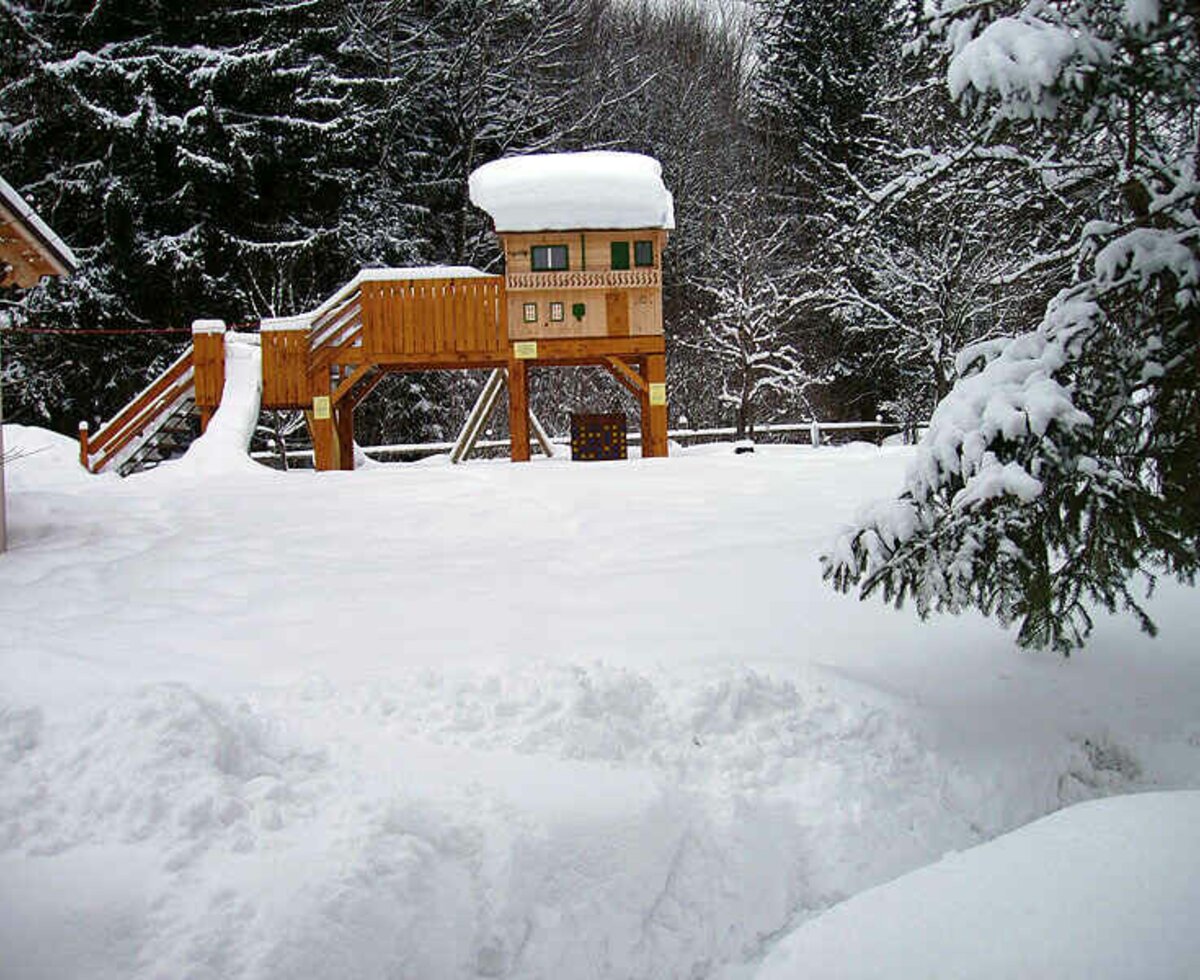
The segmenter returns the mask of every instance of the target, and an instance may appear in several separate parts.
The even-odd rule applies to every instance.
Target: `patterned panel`
[[[536,273],[513,273],[508,276],[507,285],[510,290],[611,289],[616,288],[657,288],[661,286],[661,275],[657,269],[638,269],[626,271],[579,271]]]
[[[572,461],[618,460],[627,458],[626,417],[624,413],[597,414],[576,414],[571,416],[571,437]]]

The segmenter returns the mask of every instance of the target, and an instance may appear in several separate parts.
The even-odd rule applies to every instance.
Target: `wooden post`
[[[505,383],[504,369],[497,368],[492,371],[471,410],[461,432],[457,438],[450,454],[451,463],[457,464],[469,456],[481,431],[490,417],[501,389]]]
[[[78,435],[80,447],[80,462],[84,469],[90,472],[89,455],[89,424],[85,421],[81,421],[78,426]]]
[[[192,363],[196,405],[200,413],[201,433],[205,432],[212,416],[220,404],[224,385],[225,363],[225,338],[226,326],[223,320],[197,320],[192,323],[193,342]]]
[[[348,404],[346,399],[334,409],[335,416],[334,420],[337,439],[337,455],[338,469],[351,472],[354,468],[354,409],[352,404]]]
[[[642,456],[647,458],[668,456],[667,422],[668,418],[666,393],[665,354],[649,354],[643,358],[643,373],[648,389],[640,396],[641,412]]]
[[[306,414],[313,446],[315,469],[319,471],[338,470],[341,457],[338,442],[338,434],[331,394],[331,381],[329,369],[327,368],[315,374],[313,389],[324,394],[313,395],[311,408]]]
[[[510,459],[514,462],[529,461],[531,454],[528,409],[528,381],[527,360],[511,358],[508,365],[509,423],[511,444]]]

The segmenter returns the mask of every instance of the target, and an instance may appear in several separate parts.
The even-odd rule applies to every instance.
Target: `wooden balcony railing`
[[[507,285],[510,290],[551,290],[657,288],[661,287],[661,274],[658,269],[613,270],[512,273],[507,276]]]

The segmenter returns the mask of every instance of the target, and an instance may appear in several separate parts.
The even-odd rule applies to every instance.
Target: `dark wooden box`
[[[626,415],[622,413],[596,414],[584,414],[574,413],[571,417],[571,439],[572,461],[620,460],[627,458]]]

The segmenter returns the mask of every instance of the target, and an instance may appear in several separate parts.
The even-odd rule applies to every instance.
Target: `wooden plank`
[[[459,282],[456,291],[453,343],[450,347],[457,351],[478,349],[472,338],[475,332],[475,309],[477,301],[478,286],[470,281]]]
[[[435,301],[433,349],[437,351],[453,349],[452,337],[450,332],[453,328],[453,309],[454,295],[452,283],[438,282],[432,285]]]
[[[438,349],[436,345],[435,330],[438,307],[440,303],[439,291],[436,282],[426,280],[422,282],[425,306],[425,315],[423,319],[423,351],[432,354],[437,353]]]
[[[588,358],[598,362],[609,356],[630,357],[666,352],[664,339],[661,335],[623,338],[538,338],[539,351],[538,362],[556,362],[560,359]]]
[[[363,344],[368,349],[373,349],[378,345],[381,326],[380,317],[380,298],[376,283],[363,283],[360,287],[360,302],[363,327]]]
[[[383,349],[390,352],[402,350],[404,341],[404,325],[401,302],[403,290],[402,285],[395,283],[388,283],[384,299],[383,313],[385,317],[386,331]]]
[[[401,342],[394,352],[398,353],[413,354],[415,349],[414,298],[410,282],[398,286],[396,291],[398,300],[399,327],[401,334]]]
[[[496,344],[492,343],[492,326],[487,314],[487,305],[491,302],[495,287],[492,283],[475,283],[470,296],[470,307],[467,315],[470,321],[470,336],[472,343],[469,349],[476,350],[497,350]]]
[[[377,373],[369,378],[365,383],[360,385],[356,388],[344,400],[355,408],[370,395],[379,384],[387,375],[387,371],[377,369]]]
[[[428,306],[427,297],[422,282],[413,282],[414,336],[414,353],[425,354],[429,353],[426,333],[428,318]]]
[[[302,406],[308,403],[311,397],[308,373],[308,361],[307,338],[303,335],[298,333],[289,339],[289,393],[294,400],[293,405]]]
[[[489,313],[489,305],[492,301],[494,288],[491,283],[477,283],[473,292],[470,313],[474,334],[477,339],[477,350],[488,351],[496,349],[493,325]]]
[[[618,357],[611,356],[605,358],[604,362],[616,379],[621,383],[633,394],[639,397],[648,391],[647,384],[644,378]]]
[[[365,363],[357,366],[339,383],[332,396],[332,401],[336,404],[340,402],[350,393],[351,389],[373,369],[374,365],[370,363]]]

